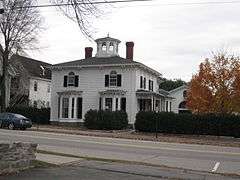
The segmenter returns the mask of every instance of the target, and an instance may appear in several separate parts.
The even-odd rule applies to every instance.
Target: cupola
[[[97,44],[97,50],[96,57],[108,57],[119,56],[118,51],[118,46],[121,41],[120,40],[109,37],[109,34],[107,37],[103,38],[96,39],[95,41]]]

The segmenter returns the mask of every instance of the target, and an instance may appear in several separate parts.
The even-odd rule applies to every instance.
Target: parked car
[[[0,128],[8,127],[8,129],[18,129],[25,130],[27,128],[31,128],[32,126],[32,121],[29,119],[19,114],[9,113],[0,113]]]

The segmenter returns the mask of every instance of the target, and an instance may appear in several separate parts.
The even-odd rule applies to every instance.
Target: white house
[[[13,105],[13,103],[18,104],[23,104],[37,107],[38,108],[46,107],[50,107],[51,95],[51,71],[48,67],[52,66],[51,65],[51,64],[36,60],[26,57],[18,55],[13,55],[11,59],[13,65],[17,72],[17,75],[12,79],[11,88],[11,105]]]
[[[85,47],[85,59],[58,64],[52,66],[52,81],[51,98],[51,122],[56,124],[63,123],[82,123],[86,112],[91,109],[99,109],[115,111],[116,110],[122,110],[127,112],[129,121],[129,124],[134,124],[136,114],[139,110],[143,111],[153,110],[158,111],[165,111],[166,105],[165,99],[167,98],[169,102],[168,108],[170,112],[171,107],[170,103],[173,99],[164,94],[159,91],[159,86],[161,74],[153,69],[139,62],[133,60],[133,52],[134,42],[126,42],[126,58],[119,57],[118,50],[119,40],[110,37],[106,37],[95,40],[97,44],[97,52],[94,58],[92,55],[92,47]]]
[[[177,88],[170,91],[169,92],[169,96],[173,97],[172,102],[172,109],[171,111],[175,113],[186,113],[190,112],[188,108],[187,110],[186,104],[186,100],[188,87],[187,85],[182,85],[184,86],[181,86]]]

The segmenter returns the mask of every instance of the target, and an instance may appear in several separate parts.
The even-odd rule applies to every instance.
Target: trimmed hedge
[[[128,120],[127,113],[123,111],[104,111],[90,110],[85,114],[84,123],[85,127],[89,128],[88,129],[107,130],[118,130],[126,128],[128,125]]]
[[[20,114],[32,120],[33,123],[40,124],[50,124],[50,108],[44,108],[40,109],[33,107],[21,106],[18,106],[14,107],[9,107],[7,110],[7,112],[16,113],[16,114]]]
[[[240,137],[240,116],[234,115],[212,114],[197,115],[189,114],[178,114],[163,112],[158,113],[154,112],[140,112],[136,115],[136,119],[135,126],[136,130],[146,132],[156,132],[156,128],[159,133],[180,134],[188,134],[205,135],[228,136],[236,137]]]

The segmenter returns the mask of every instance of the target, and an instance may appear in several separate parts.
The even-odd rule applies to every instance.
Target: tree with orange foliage
[[[207,59],[202,63],[200,64],[198,73],[192,77],[192,79],[189,85],[189,90],[187,100],[187,107],[194,113],[225,113],[223,114],[240,113],[240,58],[232,55],[230,56],[226,54],[222,53],[218,53],[213,56],[211,60]]]

